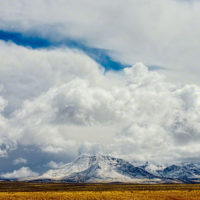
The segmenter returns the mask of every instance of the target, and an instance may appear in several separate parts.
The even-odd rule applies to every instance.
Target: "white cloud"
[[[13,162],[14,165],[22,164],[26,164],[27,162],[27,160],[23,158],[20,157],[20,158],[15,159]]]
[[[40,175],[37,173],[32,171],[30,168],[26,167],[23,167],[17,170],[14,170],[13,172],[2,174],[0,175],[2,178],[11,179],[18,179],[30,177],[34,177]]]
[[[46,166],[50,168],[58,168],[63,166],[65,164],[62,162],[58,162],[58,163],[54,161],[49,161],[51,162],[48,162]]]
[[[10,135],[11,128],[9,124],[9,120],[5,117],[4,116],[2,113],[7,105],[7,101],[1,96],[1,93],[3,90],[1,86],[0,91],[0,157],[4,157],[7,156],[7,152],[14,149],[16,145],[15,141],[13,141],[10,137],[11,133]]]
[[[126,0],[128,1],[118,0],[114,2],[105,0],[99,1],[85,0],[77,1],[69,0],[65,1],[61,0],[54,1],[48,0],[43,1],[37,0],[33,1],[19,0],[12,1],[8,0],[0,2],[0,26],[5,30],[17,31],[25,33],[36,33],[43,37],[47,37],[53,40],[58,40],[70,37],[76,39],[85,41],[89,45],[106,49],[111,50],[111,55],[116,59],[126,63],[133,64],[141,61],[148,65],[159,65],[170,69],[162,72],[166,73],[169,79],[178,80],[187,83],[199,83],[199,60],[200,42],[199,38],[200,32],[199,22],[200,18],[200,1],[189,1],[164,0],[160,1],[150,0]]]

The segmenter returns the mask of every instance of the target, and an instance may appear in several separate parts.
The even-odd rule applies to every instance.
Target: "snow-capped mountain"
[[[78,158],[73,162],[62,166],[56,169],[52,169],[40,176],[35,179],[40,180],[53,180],[71,182],[124,182],[145,183],[156,183],[170,181],[164,178],[161,178],[148,172],[142,168],[133,166],[132,164],[122,159],[114,158],[109,156],[99,155],[93,156],[82,156]]]

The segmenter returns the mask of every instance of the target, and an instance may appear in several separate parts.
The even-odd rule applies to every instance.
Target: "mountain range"
[[[146,183],[150,184],[157,183],[200,183],[200,163],[187,163],[176,165],[171,165],[167,166],[159,165],[149,162],[142,165],[136,165],[122,159],[109,156],[105,155],[94,155],[92,156],[84,155],[79,157],[75,160],[73,162],[61,165],[56,168],[47,171],[39,176],[30,178],[19,179],[17,180],[30,181],[38,181],[42,182],[57,181],[61,182],[84,183],[115,183],[119,182],[130,183]]]

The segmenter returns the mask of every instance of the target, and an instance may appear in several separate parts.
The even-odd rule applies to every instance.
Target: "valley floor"
[[[200,185],[196,184],[177,184],[155,185],[148,185],[126,184],[75,184],[53,183],[35,183],[13,182],[0,182],[0,200],[193,200],[200,199]]]

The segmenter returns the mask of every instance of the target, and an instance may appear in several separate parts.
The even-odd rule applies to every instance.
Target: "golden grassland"
[[[33,183],[11,182],[0,182],[0,200],[196,200],[200,199],[200,185],[196,184],[193,185],[189,184],[177,184],[155,185],[149,185],[127,184],[75,184],[53,183]]]
[[[175,190],[171,191],[122,191],[107,191],[97,192],[93,191],[65,192],[13,192],[15,193],[9,192],[0,192],[0,200],[163,200],[193,200],[200,199],[200,191],[180,191]]]

